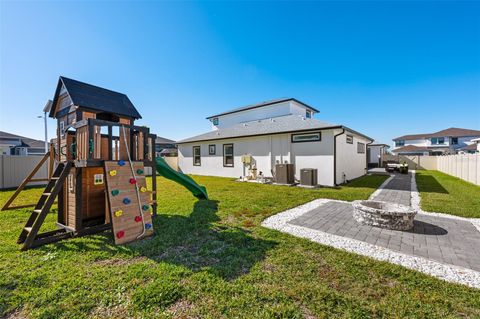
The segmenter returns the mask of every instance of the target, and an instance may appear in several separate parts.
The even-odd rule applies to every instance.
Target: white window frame
[[[198,146],[192,146],[192,151],[193,165],[196,166],[201,166],[201,146],[196,145]],[[198,149],[198,155],[195,154],[195,150]],[[199,160],[197,165],[196,161],[196,156]]]
[[[357,142],[357,153],[360,154],[365,154],[366,150],[365,149],[365,143],[359,142]]]
[[[349,144],[353,144],[353,135],[351,135],[347,134],[346,137],[346,143]]]
[[[229,143],[227,144],[223,144],[223,166],[226,167],[234,167],[234,145],[233,143]],[[226,162],[227,156],[231,157],[232,158],[232,162],[231,164],[227,164]],[[231,154],[226,155],[226,147],[231,147]]]
[[[319,131],[314,131],[316,132],[312,132],[297,134],[292,134],[291,137],[291,142],[294,143],[314,142],[318,142],[321,141],[321,132]]]

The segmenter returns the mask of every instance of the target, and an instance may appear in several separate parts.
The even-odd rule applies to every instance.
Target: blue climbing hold
[[[152,224],[148,223],[145,224],[145,229],[151,229],[152,228]]]
[[[123,201],[124,204],[130,204],[131,202],[132,201],[128,198],[124,198]]]
[[[125,161],[124,160],[120,160],[117,162],[119,166],[124,166],[125,165]]]

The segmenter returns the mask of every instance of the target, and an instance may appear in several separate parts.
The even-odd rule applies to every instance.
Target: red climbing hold
[[[141,222],[142,221],[142,217],[140,216],[135,216],[134,220],[136,221],[134,222]]]
[[[116,236],[118,237],[116,238],[122,238],[125,234],[125,233],[122,229],[122,231],[117,232]]]
[[[135,178],[130,178],[129,183],[132,184],[136,184],[136,182],[137,182]]]

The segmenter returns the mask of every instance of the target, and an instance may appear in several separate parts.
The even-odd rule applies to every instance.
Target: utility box
[[[276,182],[276,183],[283,184],[294,184],[295,182],[295,177],[294,175],[295,173],[293,164],[276,164],[275,168]]]
[[[310,186],[317,186],[318,182],[318,173],[317,169],[309,168],[305,168],[300,170],[300,183],[301,185]]]

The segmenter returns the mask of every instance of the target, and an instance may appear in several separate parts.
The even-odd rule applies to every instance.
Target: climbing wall
[[[143,162],[132,162],[135,178],[133,176],[129,161],[120,160],[118,161],[105,161],[105,174],[106,178],[107,194],[109,201],[111,220],[115,242],[117,244],[124,244],[153,234],[153,227],[151,215],[151,192],[147,190],[146,185]],[[144,224],[146,229],[145,234],[141,236]],[[138,202],[137,187],[140,198],[140,203]]]

